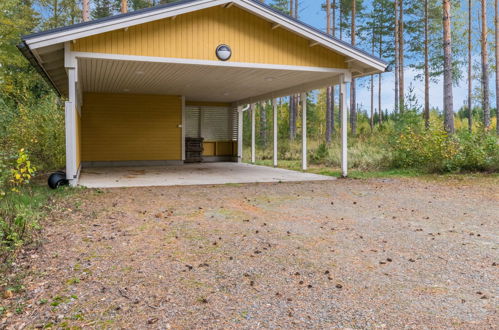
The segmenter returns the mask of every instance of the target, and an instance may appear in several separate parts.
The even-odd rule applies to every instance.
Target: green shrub
[[[454,161],[457,168],[463,171],[499,171],[499,141],[497,137],[491,133],[487,133],[484,129],[477,132],[472,134],[467,131],[460,132],[457,136],[460,142],[459,151]]]
[[[428,172],[448,172],[471,171],[492,171],[499,169],[499,148],[497,136],[483,130],[473,134],[463,131],[450,137],[442,128],[441,122],[437,121],[432,121],[428,130],[424,130],[420,131],[413,129],[413,126],[406,126],[393,140],[392,144],[393,156],[393,167],[398,168],[406,168],[421,169]]]
[[[458,146],[453,138],[448,137],[447,133],[443,130],[432,124],[429,129],[423,133],[415,130],[410,126],[404,128],[402,132],[396,137],[392,143],[393,153],[394,153],[393,166],[397,168],[419,168],[431,172],[451,170],[449,160],[456,156],[458,150]]]
[[[23,185],[28,184],[32,178],[35,174],[36,168],[32,165],[27,152],[23,149],[21,149],[15,163],[15,166],[11,170],[11,177],[9,182],[12,186],[12,192],[19,192],[19,187]]]
[[[2,157],[0,160],[0,177],[1,181],[0,192],[0,256],[5,257],[11,251],[24,243],[25,235],[29,228],[35,224],[33,215],[28,211],[33,209],[35,202],[31,196],[21,192],[21,190],[26,191],[23,187],[29,183],[31,178],[35,172],[35,168],[32,166],[28,156],[24,149],[21,149],[13,162],[11,157]]]
[[[26,105],[20,104],[17,109],[16,116],[12,117],[5,129],[5,135],[3,147],[4,152],[12,152],[25,148],[29,150],[32,160],[40,170],[50,170],[59,168],[63,166],[65,161],[64,115],[63,111],[55,96],[48,95],[42,98],[35,103]]]
[[[318,148],[313,151],[310,156],[310,159],[311,163],[317,164],[321,164],[325,162],[329,157],[329,149],[327,144],[325,143],[321,143]]]

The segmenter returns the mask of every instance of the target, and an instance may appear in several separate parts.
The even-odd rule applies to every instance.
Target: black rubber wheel
[[[67,185],[68,184],[68,180],[66,179],[66,175],[64,172],[60,171],[58,172],[56,172],[50,175],[48,179],[48,184],[51,189],[56,189],[61,186],[63,185]]]

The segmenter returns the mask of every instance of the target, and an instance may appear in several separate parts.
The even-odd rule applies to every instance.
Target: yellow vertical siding
[[[235,6],[228,8],[218,6],[178,16],[174,19],[170,18],[130,27],[125,31],[124,29],[79,39],[72,46],[75,51],[131,55],[165,57],[210,60],[217,60],[215,53],[216,47],[221,44],[229,44],[234,52],[230,61],[240,62],[342,68],[346,67],[345,60],[343,56],[321,46],[309,47],[309,41],[289,31],[279,28],[272,30],[272,24]]]
[[[85,93],[84,98],[81,121],[82,161],[125,161],[148,160],[182,160],[181,149],[181,130],[178,126],[182,123],[182,100],[180,96],[145,95]]]

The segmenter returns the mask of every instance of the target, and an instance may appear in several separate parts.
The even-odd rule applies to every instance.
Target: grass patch
[[[351,169],[348,174],[349,178],[358,179],[380,178],[391,177],[418,177],[428,175],[421,171],[413,169],[401,169],[379,170],[365,170]],[[342,173],[341,170],[342,169],[317,165],[312,165],[304,172],[341,178]],[[288,160],[278,161],[278,168],[287,169],[297,171],[302,171],[301,166],[301,161]],[[258,160],[255,165],[268,166],[273,167],[273,160]]]
[[[350,170],[348,174],[348,178],[359,179],[381,178],[398,177],[400,178],[405,177],[416,177],[425,175],[419,171],[409,169],[405,170],[399,169],[393,170],[367,171],[354,170]],[[316,169],[312,168],[306,172],[336,177],[341,177],[341,170],[337,169],[332,169],[324,168]]]
[[[62,187],[56,190],[53,190],[44,185],[32,183],[31,184],[20,187],[18,192],[13,192],[9,191],[4,197],[0,199],[0,257],[2,261],[0,268],[0,281],[2,276],[10,267],[10,263],[20,248],[34,242],[35,233],[41,229],[40,220],[56,207],[56,200],[72,195],[77,190],[67,187]]]
[[[430,174],[422,170],[416,169],[397,169],[375,170],[368,170],[350,169],[347,176],[351,179],[393,178],[418,178],[433,181],[473,181],[477,183],[484,181],[494,183],[499,183],[499,173],[474,172]],[[342,173],[340,168],[330,167],[319,165],[311,165],[306,172],[316,174],[340,178]],[[302,172],[301,165],[301,161],[287,160],[278,161],[278,168],[298,171]],[[257,160],[256,165],[273,167],[273,160]]]

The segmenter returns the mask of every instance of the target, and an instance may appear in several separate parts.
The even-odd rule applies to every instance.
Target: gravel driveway
[[[26,270],[25,291],[2,303],[22,307],[21,311],[4,314],[0,327],[73,326],[104,328],[357,328],[493,328],[499,324],[498,306],[499,260],[499,187],[497,179],[472,185],[472,181],[426,181],[419,179],[373,179],[369,180],[340,180],[329,182],[285,183],[192,187],[136,188],[97,190],[84,190],[65,201],[64,211],[54,212],[45,225],[44,242],[38,250],[27,253],[18,265]]]

